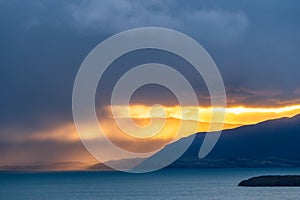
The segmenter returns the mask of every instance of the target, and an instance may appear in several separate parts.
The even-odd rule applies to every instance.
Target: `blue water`
[[[8,173],[0,172],[0,200],[12,200],[16,199],[33,200],[39,199],[44,200],[74,200],[78,199],[80,200],[109,199],[109,200],[120,199],[124,200],[129,199],[137,200],[152,199],[154,200],[159,199],[184,199],[206,199],[244,200],[253,199],[280,199],[300,199],[300,188],[285,187],[267,188],[249,188],[237,187],[239,181],[253,176],[271,174],[300,174],[300,169],[228,169],[190,170],[187,169],[183,170],[165,170],[153,173],[141,174],[130,174],[118,172],[66,172],[44,173]]]

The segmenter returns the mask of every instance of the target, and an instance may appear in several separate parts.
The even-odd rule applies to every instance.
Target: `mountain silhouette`
[[[218,168],[241,167],[300,167],[300,114],[291,118],[284,118],[267,121],[254,125],[250,125],[228,130],[224,130],[221,135],[219,140],[212,151],[203,159],[198,159],[198,153],[204,138],[206,134],[214,134],[213,132],[209,133],[197,133],[191,145],[181,157],[167,167],[170,168]],[[158,167],[163,165],[161,157],[167,152],[170,154],[175,150],[180,148],[190,138],[188,137],[168,145],[162,150],[146,160],[137,167],[139,168]]]

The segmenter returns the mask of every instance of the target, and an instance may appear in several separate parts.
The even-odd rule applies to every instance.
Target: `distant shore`
[[[253,177],[247,180],[244,180],[239,183],[238,186],[249,187],[300,187],[300,175],[286,175],[282,176],[276,175],[264,176]]]

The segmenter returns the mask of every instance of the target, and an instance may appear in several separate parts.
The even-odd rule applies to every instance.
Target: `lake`
[[[16,199],[35,200],[39,199],[46,200],[77,200],[75,199],[83,200],[106,199],[112,200],[117,199],[123,200],[130,199],[136,200],[153,199],[184,199],[206,199],[244,200],[253,199],[296,199],[300,199],[300,188],[281,187],[271,188],[250,188],[236,187],[241,180],[249,178],[253,176],[264,175],[300,174],[300,168],[278,169],[267,169],[169,169],[151,173],[143,174],[130,174],[119,172],[94,172],[90,171],[84,172],[42,172],[38,173],[28,172],[0,172],[0,200],[12,200]]]

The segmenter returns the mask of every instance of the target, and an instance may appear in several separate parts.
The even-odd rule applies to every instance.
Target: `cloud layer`
[[[115,1],[104,1],[90,0],[88,1],[80,1],[75,4],[71,4],[67,8],[71,16],[70,21],[71,25],[79,31],[92,30],[99,33],[99,32],[113,34],[132,28],[148,26],[157,26],[170,28],[181,31],[192,36],[205,40],[209,39],[216,44],[229,44],[236,41],[248,26],[248,20],[246,15],[241,11],[229,11],[203,8],[199,9],[187,6],[185,9],[181,9],[182,5],[177,1],[166,0],[160,1],[155,0],[145,1],[138,0],[138,1],[125,0]]]
[[[98,44],[113,34],[135,27],[152,26],[159,26],[175,29],[193,37],[205,47],[215,61],[220,70],[224,80],[227,92],[229,105],[268,106],[281,106],[300,103],[299,81],[300,67],[300,26],[299,1],[289,0],[283,2],[279,0],[269,1],[210,1],[194,0],[190,1],[176,0],[161,1],[155,0],[145,1],[113,0],[109,1],[83,0],[72,1],[46,0],[32,0],[28,1],[0,1],[0,80],[1,97],[0,102],[0,156],[3,162],[8,162],[11,156],[16,154],[18,159],[25,155],[32,155],[31,161],[37,161],[47,157],[58,158],[58,151],[64,152],[62,159],[73,156],[72,151],[67,149],[70,140],[61,142],[53,141],[53,138],[69,138],[64,133],[53,131],[72,122],[72,113],[71,104],[73,83],[78,69],[85,56]],[[164,90],[153,87],[136,94],[137,99],[132,102],[150,104],[158,99],[163,100],[162,104],[176,104],[170,99],[171,95]],[[199,98],[205,105],[209,100],[205,86],[191,71],[185,71],[197,87]],[[108,79],[121,71],[114,70]],[[179,62],[168,57],[174,65]],[[38,149],[47,146],[49,149],[42,151]],[[26,141],[18,142],[19,138],[26,138]],[[134,62],[139,59],[129,59]],[[82,149],[78,146],[73,148]]]

